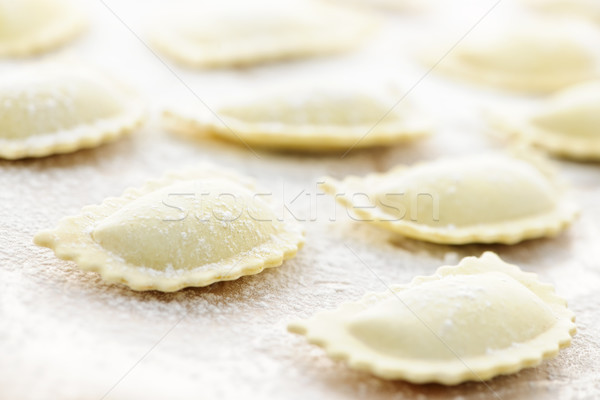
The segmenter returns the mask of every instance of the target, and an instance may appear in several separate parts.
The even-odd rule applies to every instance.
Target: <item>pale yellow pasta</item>
[[[497,375],[514,373],[524,368],[538,365],[545,359],[556,356],[560,348],[568,346],[576,330],[573,313],[566,308],[566,301],[556,295],[553,286],[539,282],[535,274],[523,272],[516,266],[505,263],[495,253],[485,252],[481,258],[467,257],[456,266],[442,266],[433,275],[414,278],[410,284],[389,286],[389,291],[381,293],[369,293],[357,302],[342,304],[337,310],[321,312],[306,320],[289,323],[288,330],[304,335],[309,342],[321,346],[332,358],[345,360],[351,368],[370,372],[384,379],[401,379],[416,383],[434,382],[451,385],[471,380],[478,381],[490,379]]]
[[[184,64],[197,67],[221,67],[256,64],[264,62],[334,53],[350,49],[363,41],[377,24],[376,19],[361,12],[318,1],[290,1],[282,2],[270,0],[243,2],[229,0],[222,3],[170,4],[155,18],[149,31],[152,43],[163,53]]]
[[[538,105],[528,108],[509,109],[492,114],[493,123],[501,132],[506,133],[526,143],[531,144],[552,154],[568,158],[586,160],[600,160],[600,81],[590,81],[570,87],[558,92],[550,98],[542,100]]]
[[[168,110],[165,114],[170,129],[192,136],[211,135],[251,146],[274,149],[310,151],[346,151],[352,149],[396,144],[424,137],[431,132],[431,124],[421,111],[407,100],[397,103],[402,94],[389,92],[378,93],[363,89],[352,89],[335,85],[320,88],[288,89],[230,104],[226,103],[214,109],[216,115],[202,110]]]
[[[72,2],[67,0],[0,0],[0,56],[23,56],[43,52],[51,49],[68,41],[81,32],[85,25],[85,18]]]
[[[253,185],[244,178],[213,166],[204,165],[193,169],[167,174],[161,179],[148,182],[139,189],[129,189],[120,197],[107,199],[101,205],[85,207],[80,215],[63,219],[55,230],[39,232],[35,237],[35,243],[53,249],[59,258],[73,260],[84,270],[99,272],[107,282],[123,283],[135,290],[158,290],[168,292],[191,286],[205,286],[218,281],[237,279],[242,276],[256,274],[267,268],[279,266],[284,260],[294,256],[304,241],[303,229],[293,221],[282,221],[264,197],[256,194]]]
[[[580,21],[572,21],[558,18],[522,19],[516,18],[510,26],[500,25],[485,26],[465,38],[445,57],[441,58],[447,49],[439,49],[439,53],[429,54],[424,57],[430,64],[440,61],[435,70],[466,80],[506,89],[524,92],[550,92],[576,83],[595,78],[600,76],[600,49],[597,44],[600,39],[600,31],[595,27]]]
[[[36,64],[14,73],[6,74],[0,77],[0,157],[10,159],[29,157],[40,157],[53,154],[70,152],[83,148],[90,148],[115,139],[129,133],[142,122],[144,113],[142,104],[137,95],[128,88],[99,72],[82,66],[63,62]]]
[[[443,159],[410,167],[398,167],[386,173],[368,175],[363,178],[350,176],[341,181],[325,177],[323,188],[361,221],[369,222],[408,237],[431,242],[455,244],[476,243],[516,243],[526,239],[555,235],[569,225],[577,213],[577,209],[567,197],[563,186],[559,185],[542,169],[526,160],[497,154],[490,154],[458,158]],[[364,204],[365,195],[369,204]]]

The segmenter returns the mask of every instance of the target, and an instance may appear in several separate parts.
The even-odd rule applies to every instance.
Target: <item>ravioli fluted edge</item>
[[[295,85],[270,93],[258,95],[248,99],[226,102],[222,106],[215,108],[215,114],[194,109],[168,109],[163,113],[169,130],[192,137],[213,136],[231,141],[273,150],[286,150],[316,152],[329,152],[372,147],[394,145],[424,138],[432,132],[432,124],[426,113],[414,104],[405,101],[390,111],[389,106],[402,92],[391,85],[384,88],[348,88],[346,84],[308,82],[305,86]]]
[[[531,107],[508,108],[498,112],[489,112],[490,123],[501,132],[516,140],[536,147],[557,156],[578,160],[600,160],[600,81],[594,80],[567,87],[548,98]]]
[[[296,221],[279,219],[271,204],[256,193],[253,185],[248,179],[226,170],[210,165],[203,165],[195,168],[169,173],[160,179],[148,181],[143,187],[127,189],[121,197],[106,199],[102,204],[83,207],[81,214],[61,220],[54,230],[41,231],[33,238],[36,244],[52,249],[59,258],[74,261],[82,270],[98,272],[105,281],[112,283],[122,283],[135,290],[156,290],[171,292],[186,287],[199,287],[258,273],[264,269],[279,266],[285,260],[293,257],[304,243],[304,231]]]
[[[556,356],[561,348],[569,346],[576,331],[574,314],[567,308],[566,301],[555,294],[553,285],[541,283],[535,274],[523,272],[517,266],[505,263],[494,253],[486,252],[480,258],[468,257],[455,266],[441,266],[434,275],[415,277],[410,284],[390,286],[388,291],[381,293],[368,293],[361,300],[343,304],[335,310],[319,312],[308,319],[292,322],[288,326],[288,331],[305,336],[308,342],[322,347],[331,358],[345,361],[350,368],[371,373],[383,379],[400,379],[415,383],[438,383],[454,385],[467,381],[485,381],[498,375],[515,373],[524,368],[537,366],[544,360]]]
[[[145,111],[143,102],[135,91],[107,74],[78,62],[64,59],[60,61],[35,63],[20,70],[0,76],[0,158],[15,159],[30,157],[41,157],[72,152],[81,149],[95,147],[114,140],[130,133],[143,122]]]
[[[340,181],[332,178],[324,178],[321,187],[352,214],[357,221],[371,223],[410,238],[441,244],[493,243],[513,244],[528,239],[554,236],[569,226],[579,213],[579,209],[571,199],[566,186],[557,179],[556,175],[544,160],[528,152],[516,156],[492,153],[458,158],[451,158],[419,163],[413,166],[398,166],[385,173],[370,174],[365,177],[349,176]]]

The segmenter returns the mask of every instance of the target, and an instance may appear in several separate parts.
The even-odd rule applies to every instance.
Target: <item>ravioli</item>
[[[480,258],[467,257],[456,266],[444,266],[439,268],[434,275],[415,277],[410,284],[391,286],[385,293],[369,293],[357,302],[342,304],[337,310],[320,312],[307,320],[289,323],[288,330],[305,336],[309,342],[321,346],[332,358],[345,360],[350,368],[368,372],[385,379],[400,379],[416,383],[432,382],[453,385],[466,381],[483,381],[501,374],[515,373],[524,368],[539,365],[543,360],[556,356],[560,348],[568,347],[576,330],[573,313],[566,307],[566,301],[556,295],[552,286],[540,282],[535,274],[522,272],[517,266],[508,264],[491,252],[486,252]]]
[[[600,160],[600,81],[591,81],[573,86],[563,90],[531,109],[513,109],[493,115],[493,122],[500,130],[526,143],[534,145],[555,155],[562,156],[568,158],[586,160]]]
[[[430,134],[431,124],[421,111],[408,102],[397,104],[397,97],[393,96],[391,91],[383,93],[374,91],[345,89],[333,85],[316,89],[306,89],[302,91],[284,90],[216,108],[216,115],[197,111],[181,110],[169,110],[165,112],[168,129],[191,136],[214,136],[256,147],[284,150],[293,150],[317,152],[343,150],[395,144],[420,138]]]
[[[245,178],[211,165],[203,165],[197,168],[167,174],[161,179],[148,182],[139,189],[129,189],[120,197],[106,199],[101,205],[85,207],[79,215],[63,219],[54,230],[39,232],[34,239],[35,244],[53,249],[58,258],[75,261],[82,270],[98,272],[106,282],[125,284],[135,290],[157,290],[168,292],[191,286],[197,287],[206,286],[218,281],[233,280],[242,276],[256,274],[267,268],[279,266],[285,260],[293,257],[302,246],[304,239],[303,228],[293,221],[284,221],[277,216],[271,204],[255,191],[252,184]]]
[[[210,2],[210,7],[190,6],[173,7],[164,10],[152,25],[149,36],[156,48],[180,63],[195,67],[224,67],[256,64],[271,61],[333,53],[350,49],[360,43],[377,25],[376,19],[361,12],[324,3],[308,1],[291,1],[281,2],[264,0],[249,2],[226,2],[217,6]]]
[[[475,82],[515,91],[545,93],[600,76],[600,30],[583,22],[554,18],[515,20],[509,30],[504,25],[489,28],[468,36],[440,62],[437,69],[452,76]],[[437,62],[440,54],[425,57],[429,63]]]
[[[85,19],[69,0],[0,0],[0,56],[24,56],[44,52],[60,45],[71,39],[81,32],[85,26]]]
[[[27,157],[40,157],[53,154],[70,152],[83,148],[90,148],[115,139],[130,132],[142,122],[144,111],[139,97],[128,88],[96,71],[79,65],[56,63],[42,63],[0,77],[0,158],[15,159]]]
[[[436,243],[453,244],[480,243],[498,243],[513,244],[523,240],[555,235],[571,223],[577,214],[577,208],[568,198],[563,187],[554,182],[545,170],[523,159],[493,154],[439,160],[410,167],[398,167],[386,173],[370,175],[364,178],[348,177],[341,182],[325,177],[322,187],[325,192],[331,195],[361,221],[370,222],[407,237]]]

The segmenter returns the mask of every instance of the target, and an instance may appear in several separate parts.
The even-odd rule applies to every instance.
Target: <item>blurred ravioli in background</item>
[[[304,86],[296,85],[280,88],[272,93],[267,90],[246,99],[232,101],[214,109],[216,114],[197,109],[189,110],[183,108],[164,112],[169,130],[194,137],[209,136],[218,137],[248,145],[276,150],[290,150],[316,152],[347,151],[354,149],[397,144],[425,137],[432,132],[432,123],[418,107],[406,99],[399,104],[402,93],[391,87],[380,88],[364,87],[357,83],[352,86],[331,83],[320,85],[311,82]]]
[[[531,108],[511,107],[501,111],[494,112],[491,116],[492,122],[501,132],[526,143],[531,144],[552,154],[567,158],[585,160],[600,160],[600,81],[591,81],[572,86],[558,92],[551,97],[542,101]]]
[[[600,30],[593,25],[583,21],[558,18],[538,18],[522,16],[515,17],[512,27],[492,22],[481,25],[462,40],[446,56],[442,57],[451,46],[433,46],[420,54],[427,65],[435,65],[437,71],[463,80],[503,89],[529,93],[545,93],[554,91],[576,83],[600,77]]]
[[[138,95],[129,88],[103,74],[88,67],[74,63],[60,62],[36,63],[12,73],[5,74],[0,77],[0,158],[13,159],[29,157],[39,157],[55,154],[72,152],[79,149],[95,147],[101,144],[118,138],[130,132],[141,123],[144,115],[143,104]]]
[[[279,2],[271,0],[244,2],[230,0],[219,4],[205,2],[168,4],[152,22],[148,30],[151,41],[157,49],[182,64],[194,67],[224,67],[256,64],[279,60],[329,54],[349,50],[364,41],[378,24],[377,18],[358,11],[333,4],[313,1],[293,1]]]
[[[65,43],[77,36],[86,26],[86,19],[82,13],[71,1],[65,0],[0,0],[0,56],[25,56],[45,52]]]

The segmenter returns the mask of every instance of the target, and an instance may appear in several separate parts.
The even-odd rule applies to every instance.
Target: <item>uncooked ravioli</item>
[[[90,68],[69,63],[41,63],[29,66],[19,71],[3,75],[0,79],[0,157],[10,159],[47,156],[53,154],[70,152],[83,148],[90,148],[117,138],[132,131],[143,119],[143,106],[137,95],[129,88],[101,73]]]
[[[569,158],[587,160],[600,160],[600,81],[590,81],[566,88],[549,98],[542,100],[536,105],[530,108],[521,107],[517,108],[509,108],[492,114],[493,123],[502,131],[528,144],[532,144],[553,154]]]
[[[270,61],[334,53],[349,49],[360,43],[377,24],[373,17],[360,12],[330,4],[313,1],[263,1],[242,2],[230,0],[218,5],[212,2],[202,8],[202,3],[191,5],[187,3],[180,5],[170,4],[153,21],[149,32],[152,43],[163,53],[184,64],[197,67],[221,67],[256,64]]]
[[[321,346],[332,358],[345,360],[351,368],[368,372],[385,379],[401,379],[416,383],[434,382],[451,385],[467,381],[483,381],[501,374],[514,373],[524,368],[538,365],[545,359],[556,356],[560,348],[568,346],[576,330],[573,313],[566,307],[566,301],[556,295],[551,285],[540,282],[535,274],[525,273],[516,266],[505,263],[494,253],[486,252],[480,258],[467,257],[456,266],[444,266],[439,268],[434,275],[415,277],[410,284],[390,286],[387,292],[366,294],[360,301],[342,304],[337,310],[320,312],[306,320],[289,323],[288,330],[305,336],[309,342]]]
[[[257,147],[311,151],[315,152],[351,149],[395,144],[424,137],[432,130],[431,124],[423,112],[408,101],[397,102],[403,95],[390,91],[380,91],[331,85],[318,88],[286,89],[273,94],[259,95],[244,101],[227,104],[214,108],[216,115],[204,110],[192,110],[176,109],[168,110],[165,114],[172,130],[194,136],[211,135]]]
[[[526,239],[555,235],[569,225],[577,214],[577,207],[569,200],[564,187],[556,183],[550,171],[546,171],[546,167],[524,159],[492,153],[492,154],[443,159],[408,167],[400,166],[385,173],[369,175],[363,178],[350,176],[341,181],[330,178],[324,178],[323,189],[348,209],[360,221],[369,222],[411,238],[437,243],[455,244],[476,243],[516,243]],[[365,194],[369,204],[364,204]]]
[[[436,69],[444,73],[477,83],[481,83],[505,89],[527,92],[550,92],[572,84],[595,78],[600,76],[600,32],[595,26],[578,21],[554,18],[538,19],[516,19],[509,29],[506,25],[497,25],[485,26],[469,35],[454,48],[446,57],[440,58],[449,49],[443,48],[437,53],[430,51],[424,57],[428,63],[436,65]]]
[[[35,237],[35,243],[52,249],[59,258],[75,261],[81,269],[98,272],[108,282],[125,284],[135,290],[157,290],[169,292],[190,286],[205,286],[218,281],[237,279],[242,276],[256,274],[267,268],[279,266],[285,260],[294,256],[305,240],[303,230],[295,221],[283,221],[263,195],[259,195],[247,179],[215,166],[203,165],[192,169],[167,174],[161,179],[148,182],[139,189],[129,189],[120,197],[107,199],[101,205],[85,207],[81,214],[63,219],[55,230],[41,231]]]
[[[72,2],[67,0],[0,0],[0,56],[23,56],[47,51],[71,39],[79,33],[85,26],[85,18]]]

